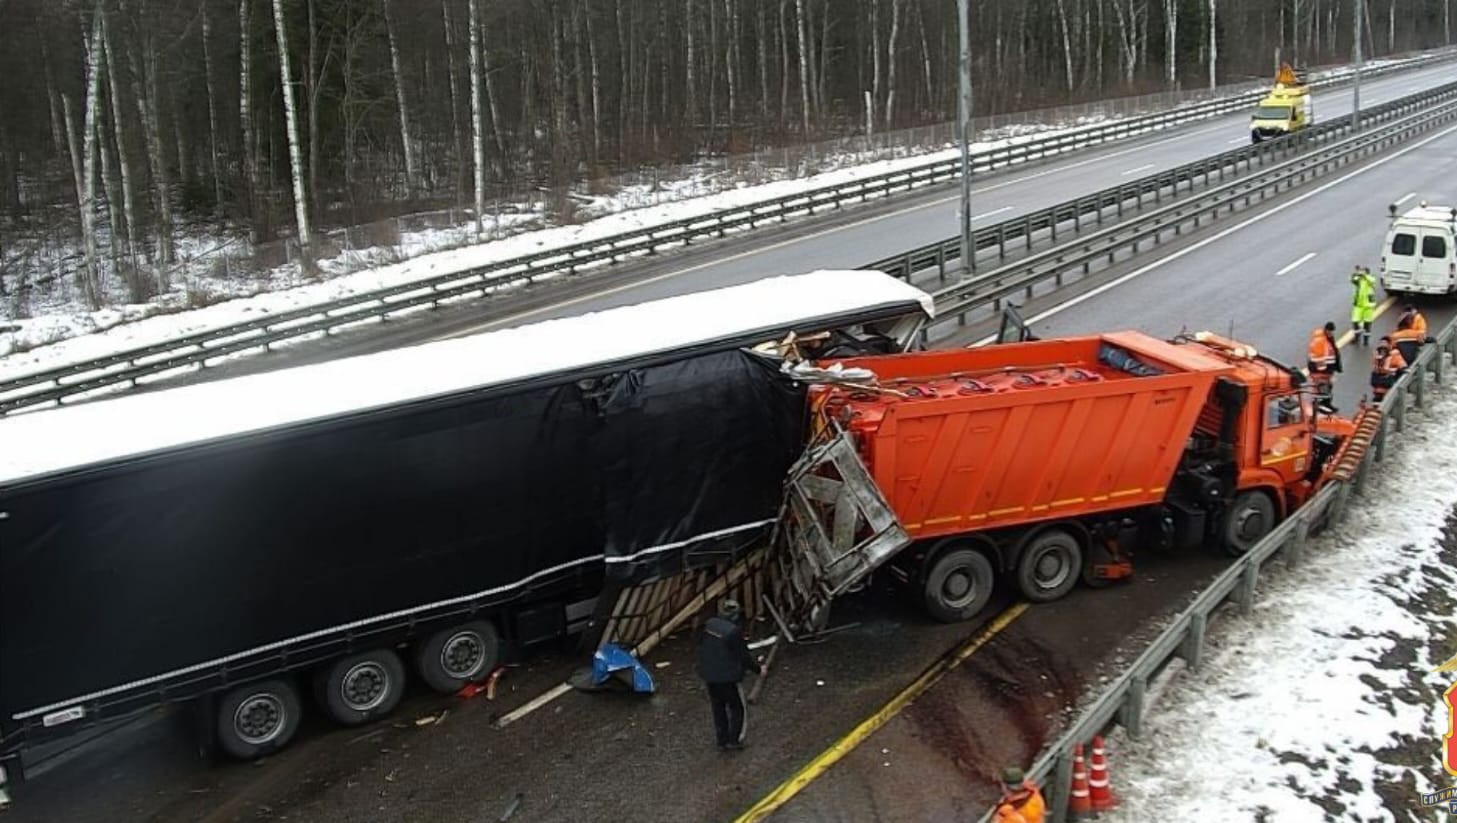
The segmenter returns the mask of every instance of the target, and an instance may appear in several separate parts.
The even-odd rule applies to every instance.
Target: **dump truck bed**
[[[845,365],[874,371],[878,387],[820,386],[814,403],[822,419],[834,418],[856,438],[863,461],[906,532],[916,539],[1079,516],[1161,502],[1216,379],[1234,372],[1234,366],[1202,347],[1170,344],[1135,331],[1094,336],[844,361]]]

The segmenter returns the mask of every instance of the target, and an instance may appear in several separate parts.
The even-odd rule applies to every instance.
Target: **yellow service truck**
[[[1256,143],[1294,133],[1309,126],[1314,121],[1312,99],[1305,79],[1288,64],[1282,64],[1277,74],[1274,87],[1258,104],[1251,118],[1251,142]]]

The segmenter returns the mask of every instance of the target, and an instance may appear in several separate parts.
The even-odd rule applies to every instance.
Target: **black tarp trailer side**
[[[400,645],[474,616],[490,617],[517,643],[566,632],[568,603],[591,598],[607,573],[625,579],[671,574],[698,550],[720,558],[752,543],[775,517],[784,473],[802,447],[803,390],[777,373],[778,363],[741,348],[783,334],[905,315],[909,306],[890,305],[788,327],[764,328],[678,350],[146,454],[0,486],[0,753],[166,702],[181,701],[367,649]]]

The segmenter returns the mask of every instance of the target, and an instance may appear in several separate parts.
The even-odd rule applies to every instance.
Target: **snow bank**
[[[1447,720],[1440,696],[1455,677],[1432,672],[1457,650],[1443,647],[1456,630],[1457,572],[1442,559],[1443,529],[1457,502],[1457,396],[1444,391],[1428,417],[1401,435],[1366,495],[1333,534],[1312,542],[1304,565],[1292,571],[1277,567],[1263,579],[1261,596],[1251,617],[1225,617],[1211,629],[1211,648],[1201,673],[1179,675],[1165,687],[1170,694],[1149,715],[1144,740],[1125,744],[1113,764],[1115,787],[1123,789],[1123,805],[1111,820],[1260,821],[1383,820],[1427,819],[1414,794],[1457,784],[1441,767],[1439,746]]]

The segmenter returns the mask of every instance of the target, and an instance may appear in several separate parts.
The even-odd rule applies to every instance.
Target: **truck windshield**
[[[1292,111],[1291,107],[1277,106],[1259,106],[1255,111],[1254,118],[1261,120],[1286,120],[1290,119]]]

